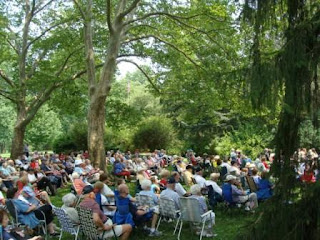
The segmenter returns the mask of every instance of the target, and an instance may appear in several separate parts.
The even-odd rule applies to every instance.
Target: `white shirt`
[[[206,182],[206,186],[210,186],[210,185],[212,186],[214,191],[218,193],[218,194],[222,196],[222,190],[220,186],[217,186],[219,185],[215,182],[211,180],[207,180]]]
[[[36,174],[28,174],[28,179],[30,183],[33,183],[37,181],[37,179],[35,175]]]
[[[227,172],[230,173],[230,171],[231,165],[228,163],[224,162],[219,166],[224,167],[226,167],[227,168]]]
[[[106,197],[114,196],[114,193],[105,183],[104,186],[101,192],[101,195],[108,196]]]
[[[206,184],[206,179],[201,176],[197,174],[195,174],[194,177],[195,180],[197,184],[198,184],[202,187],[204,187]]]
[[[235,172],[236,177],[237,176],[240,176],[241,172],[240,169],[234,166],[230,166],[230,171],[227,171],[230,173]]]
[[[186,191],[180,183],[176,183],[175,186],[175,190],[179,195],[180,196],[184,196],[186,193]]]
[[[109,216],[114,216],[116,209],[112,210],[109,210],[107,206],[102,206],[103,211],[104,215]],[[107,198],[103,195],[101,195],[101,204],[104,205],[109,205],[110,203]]]

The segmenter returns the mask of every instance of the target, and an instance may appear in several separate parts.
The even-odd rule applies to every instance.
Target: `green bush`
[[[320,149],[320,128],[318,129],[316,129],[313,125],[311,120],[307,119],[300,124],[299,131],[299,145],[300,147],[311,148],[315,148]]]
[[[68,132],[60,135],[55,141],[53,146],[53,150],[56,152],[67,152],[79,150],[85,150],[88,148],[87,145],[87,123],[83,122],[79,122],[74,124],[73,124]]]
[[[134,134],[133,139],[133,143],[135,147],[141,149],[146,150],[163,149],[167,149],[171,144],[174,138],[174,131],[170,120],[166,118],[161,116],[151,117],[145,120],[139,125],[137,130]]]
[[[65,135],[60,135],[55,141],[53,145],[53,151],[57,153],[63,152],[67,152],[67,153],[78,150],[77,147],[70,138],[69,136]]]
[[[241,149],[243,153],[253,158],[255,158],[258,154],[262,152],[265,147],[268,147],[273,137],[272,131],[271,131],[264,125],[260,125],[248,122],[247,124],[240,125],[238,129],[231,132],[226,133],[222,138],[213,140],[212,145],[216,152],[222,155],[226,155],[229,154],[231,149],[233,148],[237,149]]]

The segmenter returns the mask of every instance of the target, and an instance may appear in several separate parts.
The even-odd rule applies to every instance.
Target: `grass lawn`
[[[216,216],[216,224],[214,228],[214,232],[218,234],[214,239],[217,240],[231,240],[235,239],[238,234],[246,230],[246,226],[252,221],[252,214],[237,210],[238,209],[230,209],[226,210],[223,206],[218,206],[215,212]],[[177,239],[177,233],[175,236],[173,235],[174,225],[173,223],[167,223],[162,221],[159,230],[163,232],[163,235],[159,237],[152,237],[153,239],[170,240]],[[58,192],[56,196],[51,198],[54,205],[59,207],[62,206],[62,196],[70,192],[70,186],[62,189],[58,189]],[[199,239],[191,229],[188,223],[185,223],[183,227],[181,235],[181,239]],[[135,229],[131,235],[130,239],[137,240],[148,239],[152,239],[149,237],[140,229]],[[62,239],[67,240],[75,239],[70,235],[65,232]],[[130,190],[132,195],[134,195],[134,183],[129,183]],[[58,239],[58,237],[54,238],[53,237],[50,239]],[[205,239],[210,239],[208,238],[202,238]]]

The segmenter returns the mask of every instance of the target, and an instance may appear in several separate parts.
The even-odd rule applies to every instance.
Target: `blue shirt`
[[[31,212],[27,213],[28,209],[29,209],[30,205],[23,201],[18,199],[13,199],[13,202],[17,210],[18,216],[18,221],[23,224],[27,225],[31,228],[35,228],[40,223],[36,216],[34,212]]]
[[[161,192],[160,196],[161,197],[159,198],[164,197],[174,200],[175,204],[177,209],[180,209],[180,204],[179,200],[180,196],[176,192],[169,188],[168,188],[166,189],[165,190]]]

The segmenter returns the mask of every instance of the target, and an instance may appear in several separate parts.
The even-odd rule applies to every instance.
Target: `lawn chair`
[[[207,215],[211,216],[212,210],[210,210],[205,213],[201,215],[200,212],[200,207],[199,203],[197,199],[182,197],[180,198],[181,216],[181,221],[178,236],[178,240],[180,240],[180,236],[183,224],[183,222],[195,223],[202,224],[202,226],[200,236],[200,240],[202,239],[204,228],[207,221],[212,221],[212,219],[207,219]]]
[[[159,226],[161,222],[162,218],[177,219],[173,235],[176,231],[180,220],[181,215],[180,214],[180,210],[177,210],[175,204],[175,202],[171,199],[163,197],[162,196],[159,200],[159,204],[160,216],[157,226],[156,230],[158,231]]]
[[[193,184],[197,184],[197,183],[194,177],[191,177],[192,182]]]
[[[18,214],[16,209],[12,201],[13,200],[6,200],[6,203],[5,204],[6,208],[10,214],[12,218],[11,221],[12,219],[12,224],[14,227],[18,227],[23,224],[19,223],[18,218]]]
[[[138,206],[148,206],[146,207],[151,208],[155,206],[155,204],[152,197],[147,195],[145,195],[137,194],[136,197],[137,202]]]
[[[224,181],[226,177],[226,176],[228,173],[227,167],[225,166],[221,167],[221,169],[220,176],[222,181]]]
[[[8,199],[7,201],[6,199],[6,207],[11,216],[13,221],[12,225],[15,227],[25,226],[23,225],[25,224],[19,223],[18,217],[18,213],[16,208],[12,200]],[[39,220],[40,224],[38,226],[43,232],[45,236],[45,239],[47,239],[47,228],[45,214],[42,212],[44,220]]]
[[[223,197],[221,196],[216,192],[214,190],[212,186],[213,185],[209,185],[207,186],[208,190],[208,201],[210,206],[213,211],[215,206],[216,207],[218,202],[222,202],[223,201]]]
[[[77,208],[76,208],[79,215],[80,225],[80,229],[84,235],[85,237],[85,239],[94,240],[102,240],[103,238],[103,234],[102,237],[101,237],[93,220],[93,213],[91,209],[89,209],[78,206]],[[117,239],[116,235],[113,228],[112,228],[114,235],[115,239]]]
[[[53,211],[57,217],[60,225],[61,227],[61,231],[59,239],[60,240],[62,239],[63,232],[66,232],[72,235],[75,235],[75,240],[77,240],[79,233],[80,225],[74,225],[74,224],[71,220],[63,208],[53,207]]]
[[[256,185],[256,184],[251,176],[247,176],[245,177],[249,188],[252,193],[257,191],[258,189]]]

